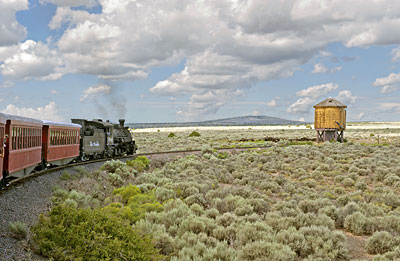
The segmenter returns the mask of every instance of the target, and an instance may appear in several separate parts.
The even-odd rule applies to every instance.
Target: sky
[[[400,1],[386,0],[154,0],[0,0],[0,108],[0,112],[34,118],[69,122],[71,118],[103,118],[116,122],[118,118],[125,118],[129,122],[158,122],[197,121],[249,115],[265,115],[294,120],[313,121],[314,113],[313,105],[329,97],[333,97],[346,104],[348,121],[400,121]]]

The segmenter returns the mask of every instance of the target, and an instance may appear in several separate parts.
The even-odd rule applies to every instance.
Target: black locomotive
[[[72,119],[71,121],[82,126],[80,133],[81,138],[80,147],[80,159],[83,161],[94,159],[104,158],[134,154],[136,150],[136,145],[128,128],[124,126],[125,119],[120,119],[118,124],[111,124],[108,120],[104,122],[102,119],[87,120],[83,119]]]

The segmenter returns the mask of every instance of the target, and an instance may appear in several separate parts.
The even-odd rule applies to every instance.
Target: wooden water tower
[[[346,110],[347,106],[337,100],[333,98],[328,98],[323,101],[319,103],[314,106],[315,110],[315,121],[314,126],[317,132],[317,142],[331,141],[331,140],[343,142],[344,138],[344,131],[346,127]]]

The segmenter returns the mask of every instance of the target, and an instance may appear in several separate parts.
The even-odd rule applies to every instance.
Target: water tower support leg
[[[344,142],[344,131],[343,130],[338,132],[339,136],[338,137],[338,141],[342,143]]]
[[[318,130],[317,128],[316,132],[317,130],[317,142],[323,142],[325,137],[325,131],[323,130]]]

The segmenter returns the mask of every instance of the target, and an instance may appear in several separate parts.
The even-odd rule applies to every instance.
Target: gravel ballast
[[[0,193],[0,260],[46,260],[46,259],[31,252],[29,244],[29,234],[27,239],[21,240],[14,238],[9,228],[9,223],[17,221],[25,223],[29,228],[37,222],[38,218],[41,213],[48,212],[51,208],[51,198],[53,188],[57,186],[64,187],[67,181],[59,179],[63,172],[67,171],[73,174],[75,168],[70,168],[32,178],[20,184],[14,186]],[[91,171],[99,168],[103,163],[92,163],[80,167],[84,168]]]

